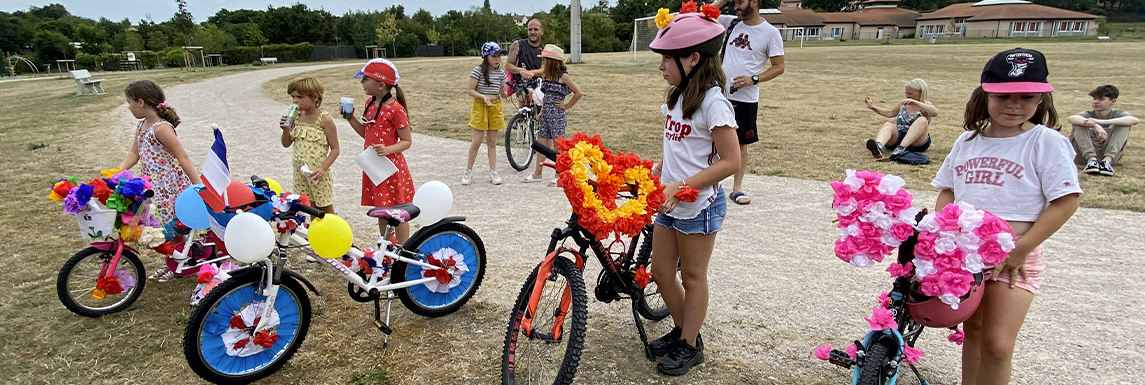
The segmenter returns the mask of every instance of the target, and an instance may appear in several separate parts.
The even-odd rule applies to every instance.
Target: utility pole
[[[574,63],[581,63],[581,11],[580,0],[571,0],[570,44],[571,62]]]

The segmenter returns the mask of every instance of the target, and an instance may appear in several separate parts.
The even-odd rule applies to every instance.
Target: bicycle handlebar
[[[296,207],[298,207],[298,211],[302,212],[316,218],[324,218],[325,212],[310,206],[300,204]]]
[[[552,161],[556,161],[558,153],[557,151],[543,144],[538,141],[534,141],[531,146],[533,150],[543,155],[547,158]]]

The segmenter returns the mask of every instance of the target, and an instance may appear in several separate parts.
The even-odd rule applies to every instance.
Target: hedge
[[[228,64],[246,64],[258,61],[263,57],[273,57],[277,58],[279,62],[302,62],[308,60],[313,49],[313,45],[309,43],[301,43],[297,44],[277,44],[267,45],[260,47],[235,47],[223,50],[222,54],[224,62]]]
[[[120,62],[126,59],[126,54],[118,53],[94,54],[78,53],[75,59],[75,64],[77,69],[85,69],[99,71],[116,71],[120,70]],[[156,58],[156,53],[151,51],[141,51],[136,53],[136,60],[141,62],[142,69],[153,69],[157,67]],[[181,55],[180,53],[178,65],[182,63]]]

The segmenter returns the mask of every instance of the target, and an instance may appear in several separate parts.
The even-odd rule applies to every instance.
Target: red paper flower
[[[705,4],[700,8],[702,14],[707,17],[713,19],[718,19],[721,13],[718,8],[711,4]]]
[[[278,336],[276,333],[272,333],[268,330],[264,330],[256,334],[253,342],[257,345],[259,345],[267,349],[271,348],[278,340]],[[236,342],[236,349],[238,344]]]
[[[123,288],[120,284],[117,276],[110,276],[108,277],[104,277],[97,279],[96,288],[104,292],[104,293],[114,295],[123,292]]]
[[[232,316],[230,320],[229,327],[239,329],[244,329],[247,327],[246,326],[240,315],[234,315],[236,316]]]
[[[678,191],[674,196],[684,202],[695,202],[698,196],[700,190],[693,188],[689,186],[685,186]]]
[[[88,184],[93,187],[93,197],[97,199],[102,204],[106,204],[107,199],[112,195],[113,191],[107,186],[106,182],[102,179],[96,179]]]
[[[248,338],[234,342],[233,349],[237,350],[243,348],[251,340]]]
[[[166,241],[153,249],[155,252],[165,255],[170,255],[174,253],[175,249],[173,245],[169,241]]]
[[[651,284],[652,273],[646,270],[645,266],[640,266],[635,275],[635,281],[642,289],[646,287],[650,282]]]
[[[688,1],[683,3],[682,2],[679,12],[679,14],[689,13],[693,12],[697,12],[697,5],[695,1]]]

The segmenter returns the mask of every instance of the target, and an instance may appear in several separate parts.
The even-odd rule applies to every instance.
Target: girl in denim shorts
[[[734,111],[723,93],[725,78],[718,55],[725,28],[716,21],[698,13],[686,13],[675,17],[659,32],[650,49],[663,56],[659,70],[671,88],[665,104],[660,107],[665,117],[662,161],[652,172],[660,176],[667,202],[660,206],[653,237],[652,264],[653,276],[676,325],[670,333],[650,343],[653,353],[660,357],[657,370],[670,375],[681,375],[704,360],[704,345],[699,333],[706,314],[709,298],[707,272],[716,237],[726,213],[726,197],[718,182],[734,173],[741,161]],[[683,282],[676,281],[677,265]]]

